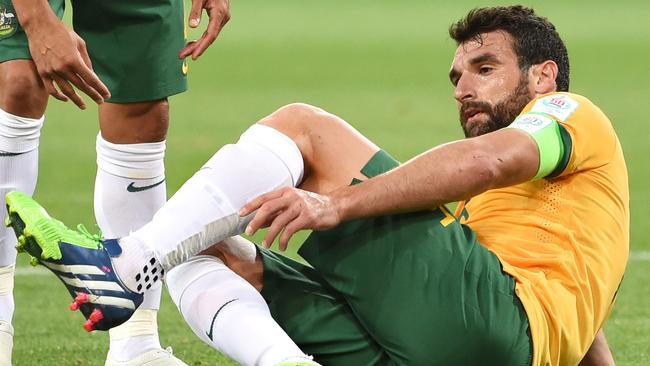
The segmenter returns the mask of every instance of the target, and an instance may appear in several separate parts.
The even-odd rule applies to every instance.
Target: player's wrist
[[[21,26],[29,37],[33,33],[46,32],[53,26],[56,26],[56,24],[61,22],[49,6],[46,1],[44,6],[41,4],[31,5],[26,7],[22,7],[22,9],[16,9]]]
[[[356,201],[354,196],[350,190],[351,187],[343,187],[332,192],[328,194],[339,223],[340,223],[358,218],[355,214],[355,203]]]

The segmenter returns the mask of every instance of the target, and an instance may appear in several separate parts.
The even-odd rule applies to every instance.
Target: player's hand
[[[212,44],[219,34],[221,30],[230,19],[229,0],[192,0],[192,5],[188,21],[190,28],[196,28],[200,25],[203,8],[208,13],[209,22],[205,31],[199,39],[190,42],[179,52],[179,57],[183,59],[191,55],[192,59],[195,60],[201,56],[208,47]]]
[[[85,42],[73,31],[69,29],[57,19],[53,21],[48,21],[40,24],[28,33],[29,45],[31,55],[40,76],[48,93],[58,100],[65,101],[72,100],[80,109],[85,109],[86,105],[82,99],[76,92],[73,85],[94,100],[98,104],[110,97],[110,92],[93,71],[91,62],[87,52]]]
[[[245,216],[257,210],[253,219],[249,224],[246,230],[246,235],[253,235],[259,228],[268,227],[268,231],[262,242],[262,246],[269,247],[280,233],[279,244],[280,251],[286,250],[289,239],[298,231],[302,229],[325,230],[340,224],[340,216],[333,200],[327,196],[294,188],[283,188],[278,190],[267,193],[256,198],[244,206],[239,212],[239,216]]]

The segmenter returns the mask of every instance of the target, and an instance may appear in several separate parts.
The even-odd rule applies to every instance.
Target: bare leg
[[[378,147],[341,118],[316,107],[305,104],[290,104],[262,119],[258,123],[272,127],[288,136],[296,143],[302,154],[305,165],[304,177],[300,188],[315,192],[328,192],[336,188],[349,184],[352,178],[365,178],[358,172],[379,149]]]
[[[614,366],[615,364],[614,360],[605,337],[603,330],[601,329],[597,334],[592,344],[587,353],[581,361],[579,365],[582,366]]]
[[[302,154],[305,165],[303,180],[299,188],[315,192],[327,192],[350,183],[353,178],[365,179],[360,172],[363,167],[379,149],[377,146],[342,119],[319,108],[304,104],[292,104],[281,108],[275,112],[259,121],[258,123],[272,127],[288,136],[295,142]],[[223,245],[219,244],[205,250],[202,254],[215,256],[219,258],[236,273],[245,279],[261,292],[263,285],[263,269],[261,259],[258,255],[254,261],[241,258],[238,254],[237,248],[232,245]]]
[[[20,116],[30,118],[40,118],[44,113],[47,105],[48,95],[44,88],[41,80],[38,75],[33,61],[29,60],[13,60],[0,63],[0,97],[0,108],[9,113]]]
[[[99,109],[99,119],[102,136],[109,142],[117,144],[131,144],[157,142],[164,141],[166,137],[169,121],[169,102],[165,99],[156,101],[124,104],[108,103],[102,104]]]

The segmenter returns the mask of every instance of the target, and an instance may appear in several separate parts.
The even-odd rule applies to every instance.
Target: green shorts
[[[179,0],[72,0],[74,30],[84,39],[95,71],[111,92],[112,97],[107,101],[117,103],[125,103],[158,100],[185,91],[187,87],[187,64],[178,58],[178,53],[185,46],[184,3]],[[4,24],[0,26],[0,62],[17,59],[31,59],[27,38],[17,19],[11,0],[0,0],[0,15]],[[49,0],[50,6],[60,18],[64,15],[64,0]]]
[[[460,224],[443,209],[385,216],[348,222],[330,230],[312,233],[298,252],[312,267],[307,266],[265,249],[259,249],[264,265],[264,286],[262,292],[274,317],[303,350],[325,365],[531,365],[532,350],[528,318],[514,290],[514,278],[503,272],[498,258],[478,242],[475,233],[468,227]],[[370,178],[394,167],[399,163],[381,150],[367,164],[361,172]]]

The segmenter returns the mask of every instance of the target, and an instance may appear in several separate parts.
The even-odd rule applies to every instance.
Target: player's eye
[[[481,66],[479,69],[479,74],[484,75],[486,75],[490,73],[493,69],[492,67],[488,66]]]

